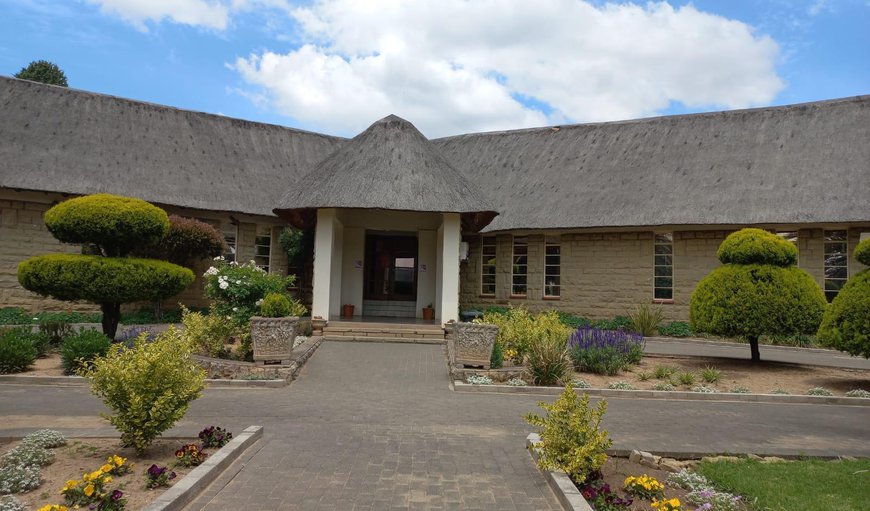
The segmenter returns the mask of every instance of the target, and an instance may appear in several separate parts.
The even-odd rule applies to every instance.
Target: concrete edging
[[[43,386],[53,385],[66,386],[86,386],[88,381],[84,378],[79,376],[36,376],[14,375],[0,375],[0,384],[36,385]],[[272,380],[240,380],[218,379],[205,379],[205,385],[210,388],[277,388],[287,386],[291,380],[278,379]]]
[[[729,347],[738,346],[749,347],[749,343],[744,343],[733,341],[728,341],[712,340],[694,337],[678,337],[656,336],[645,337],[645,340],[666,343],[681,343],[720,346]],[[765,344],[761,344],[758,346],[768,349],[796,352],[796,353],[807,352],[828,354],[843,355],[843,352],[822,348],[808,348],[793,346],[789,346]],[[693,356],[691,355],[671,355],[674,356]]]
[[[197,467],[147,506],[143,511],[180,511],[197,497],[202,490],[218,478],[218,476],[248,448],[261,438],[263,434],[263,426],[250,426],[215,453],[208,457],[205,462]]]
[[[787,395],[769,394],[743,394],[719,392],[715,393],[707,393],[680,391],[628,390],[603,389],[574,389],[578,392],[594,397],[688,400],[711,401],[724,401],[789,404],[820,404],[870,407],[870,399],[828,396]],[[558,395],[563,391],[563,387],[523,386],[493,385],[475,385],[456,380],[454,384],[454,392],[481,393],[518,394],[553,396]]]
[[[544,476],[565,511],[593,511],[593,508],[589,505],[580,492],[564,471],[542,471]],[[534,446],[541,441],[538,433],[532,433],[527,436],[526,442],[528,450],[537,467],[537,463],[539,458],[539,452]]]

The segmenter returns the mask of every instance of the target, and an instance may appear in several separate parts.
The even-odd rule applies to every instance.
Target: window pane
[[[655,284],[654,284],[656,288],[669,288],[673,287],[673,279],[669,277],[657,277],[653,280],[655,280]]]
[[[845,241],[847,238],[847,232],[844,230],[835,230],[831,231],[824,231],[824,235],[825,241]]]
[[[549,276],[554,275],[559,275],[560,273],[560,268],[557,266],[546,266],[545,269],[545,275]]]
[[[843,267],[847,266],[847,258],[846,254],[836,254],[832,255],[826,255],[824,263],[825,267]]]
[[[524,275],[514,275],[513,278],[513,284],[516,285],[523,285],[527,284],[527,277]]]
[[[515,295],[525,295],[526,293],[526,286],[524,285],[514,285],[512,289],[512,294]]]
[[[673,262],[672,255],[655,255],[655,266],[671,266]]]
[[[660,243],[671,244],[673,241],[673,233],[660,233],[655,235],[655,242]]]
[[[847,279],[848,275],[848,269],[844,267],[826,267],[825,270],[825,279]]]
[[[672,276],[672,266],[655,266],[655,277],[668,277]]]
[[[672,289],[662,289],[656,288],[654,295],[655,299],[662,299],[669,300],[673,298],[673,293]]]
[[[839,291],[825,291],[825,295],[828,302],[832,302],[835,297],[837,296],[838,292]]]
[[[257,245],[255,248],[255,254],[258,256],[268,257],[270,252],[270,247],[268,246]]]
[[[655,245],[655,254],[672,254],[672,246],[670,245],[657,245],[659,244]]]
[[[482,286],[481,294],[495,294],[495,286],[494,284],[488,285],[486,284]]]
[[[483,275],[482,278],[482,283],[485,284],[490,284],[494,285],[495,283],[496,276],[493,274],[489,274],[491,275]]]
[[[546,254],[549,255],[560,255],[561,250],[559,245],[547,245],[546,248]]]
[[[848,250],[847,249],[847,244],[840,242],[835,242],[831,243],[825,243],[825,255],[831,255],[846,254]]]
[[[560,277],[558,276],[548,276],[546,279],[546,285],[549,286],[559,285],[560,283]]]
[[[846,282],[846,280],[832,279],[825,279],[825,291],[839,291],[843,286]]]
[[[560,263],[560,256],[556,255],[555,256],[551,255],[547,255],[545,259],[545,264],[548,265],[559,265]]]
[[[520,265],[524,265],[527,264],[527,256],[523,255],[515,255],[514,258],[514,264]]]

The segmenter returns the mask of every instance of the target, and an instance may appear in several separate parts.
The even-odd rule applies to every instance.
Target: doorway
[[[417,286],[418,241],[416,236],[367,234],[365,252],[364,315],[373,316],[387,316],[414,317],[416,312]]]

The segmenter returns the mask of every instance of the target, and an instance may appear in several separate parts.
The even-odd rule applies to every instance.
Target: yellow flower
[[[110,462],[114,463],[115,466],[119,467],[123,465],[126,461],[126,458],[123,458],[117,455],[114,455],[110,457]]]
[[[104,464],[104,465],[100,467],[100,470],[105,473],[111,472],[112,471],[114,467],[112,465],[108,464]]]
[[[68,507],[61,505],[55,505],[51,504],[53,505],[46,505],[38,509],[37,511],[68,511]]]
[[[74,488],[78,485],[78,481],[74,480],[68,480],[63,488],[62,492]]]
[[[111,482],[113,478],[111,476],[107,476],[103,479],[103,483],[106,484],[110,483]]]
[[[95,488],[93,484],[88,484],[84,489],[83,491],[85,495],[89,497],[93,495]]]

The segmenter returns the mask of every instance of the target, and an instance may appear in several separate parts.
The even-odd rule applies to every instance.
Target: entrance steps
[[[323,336],[326,341],[392,342],[405,343],[445,344],[445,336],[444,331],[440,324],[407,323],[344,321],[338,321],[330,320],[323,330]]]

